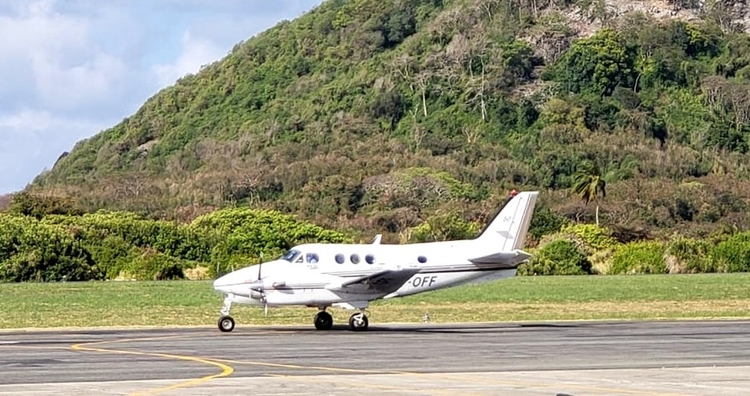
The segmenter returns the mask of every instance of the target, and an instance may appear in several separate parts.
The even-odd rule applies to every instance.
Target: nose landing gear
[[[230,332],[234,329],[235,325],[235,323],[234,319],[230,316],[223,316],[219,319],[218,323],[218,327],[220,331],[225,332]]]
[[[221,332],[231,332],[235,326],[235,322],[233,318],[229,315],[231,308],[231,297],[227,296],[224,301],[224,306],[220,312],[221,316],[218,322],[218,327]]]

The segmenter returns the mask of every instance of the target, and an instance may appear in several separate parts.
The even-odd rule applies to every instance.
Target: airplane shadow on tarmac
[[[511,324],[499,323],[497,324],[473,324],[451,325],[436,325],[432,324],[418,325],[371,325],[366,331],[351,331],[346,324],[336,324],[329,330],[318,330],[313,327],[296,327],[277,329],[281,332],[290,331],[297,333],[324,334],[334,332],[345,332],[353,334],[380,333],[408,334],[413,333],[442,333],[446,334],[455,333],[462,333],[467,334],[517,331],[530,328],[579,328],[583,324],[534,324],[530,323],[520,324]],[[263,331],[275,330],[273,328],[262,328]],[[234,331],[240,330],[240,327]]]

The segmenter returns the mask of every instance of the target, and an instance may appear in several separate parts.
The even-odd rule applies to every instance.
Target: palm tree
[[[598,201],[599,195],[606,198],[606,183],[597,164],[591,161],[586,161],[581,164],[578,170],[573,176],[573,191],[583,200],[586,205],[591,201],[597,202],[596,207],[596,224],[599,225],[599,208]]]

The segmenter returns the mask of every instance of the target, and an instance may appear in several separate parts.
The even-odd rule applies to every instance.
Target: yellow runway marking
[[[220,373],[180,382],[176,384],[160,388],[156,388],[134,393],[131,395],[147,395],[193,386],[204,383],[216,378],[227,377],[235,371],[232,367],[225,364],[207,359],[192,356],[124,350],[92,347],[92,345],[99,345],[139,341],[158,340],[186,337],[187,336],[164,336],[162,337],[140,338],[134,338],[109,341],[102,341],[86,343],[82,343],[71,345],[70,349],[76,351],[84,351],[106,353],[113,354],[147,356],[200,363],[217,367],[221,369]]]
[[[422,378],[430,378],[434,380],[450,380],[488,385],[500,385],[513,387],[554,388],[576,389],[585,391],[639,395],[677,395],[672,394],[581,384],[562,384],[543,381],[503,380],[492,378],[474,378],[452,375],[448,373],[420,373],[395,370],[375,370],[355,369],[321,366],[310,366],[267,362],[236,360],[207,357],[201,357],[182,355],[91,347],[95,345],[122,343],[138,341],[161,340],[187,337],[186,335],[164,336],[146,338],[136,338],[75,344],[70,346],[71,350],[158,357],[176,360],[196,362],[217,367],[221,369],[220,373],[181,382],[170,386],[135,393],[131,395],[148,395],[201,384],[216,378],[227,377],[235,371],[229,364],[281,368],[297,370],[314,370],[341,373],[393,375]],[[299,381],[324,382],[350,382],[354,381],[338,377],[334,380],[304,376],[274,374],[268,373],[267,376]],[[364,384],[360,381],[356,381],[356,385],[362,387],[385,390],[403,390],[402,388],[382,385]],[[455,392],[431,390],[427,392],[442,394]]]
[[[306,366],[289,364],[273,363],[250,361],[243,361],[215,358],[208,358],[213,361],[233,364],[237,364],[268,367],[283,368],[303,370],[305,369],[310,370],[315,370],[335,372],[355,373],[364,374],[402,374],[402,372],[396,371],[367,370],[359,369],[353,369],[319,366]]]

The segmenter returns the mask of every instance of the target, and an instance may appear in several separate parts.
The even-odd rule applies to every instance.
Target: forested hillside
[[[79,144],[34,181],[31,191],[73,198],[84,212],[102,208],[135,211],[149,217],[188,221],[219,208],[234,206],[275,209],[366,239],[383,232],[385,241],[410,241],[415,227],[427,221],[433,240],[447,236],[439,225],[459,219],[483,223],[512,188],[543,190],[537,221],[559,228],[561,216],[573,221],[593,222],[597,203],[601,223],[625,234],[649,238],[674,234],[705,236],[728,229],[747,229],[750,113],[750,36],[744,33],[733,2],[554,0],[330,0],[295,21],[285,22],[237,46],[225,58],[159,92],[123,122]],[[572,189],[576,179],[594,176],[606,182],[606,197],[598,193],[587,206]],[[658,14],[627,11],[630,7],[667,10]]]

